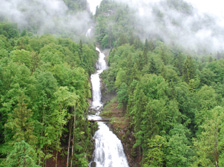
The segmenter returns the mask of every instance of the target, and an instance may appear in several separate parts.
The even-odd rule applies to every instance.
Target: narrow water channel
[[[124,153],[123,147],[121,142],[117,137],[109,128],[104,122],[97,122],[99,128],[96,132],[94,136],[95,142],[95,148],[93,157],[93,161],[90,163],[90,167],[92,164],[92,166],[96,165],[96,167],[128,167],[128,163],[126,157]],[[95,111],[95,115],[89,115],[88,118],[90,120],[101,120],[101,118],[99,115],[102,109],[103,105],[101,101],[100,77],[100,75],[107,67],[105,60],[105,55],[101,52],[99,48],[95,48],[99,53],[99,57],[98,61],[96,65],[97,69],[96,73],[95,73],[91,75],[92,92],[93,102],[92,100],[91,110]]]

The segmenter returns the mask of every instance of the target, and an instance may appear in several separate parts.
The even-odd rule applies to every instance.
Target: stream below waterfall
[[[128,167],[128,163],[125,155],[121,141],[118,138],[109,128],[104,122],[97,122],[99,128],[96,132],[94,136],[95,142],[95,149],[93,154],[93,158],[92,162],[90,162],[89,166],[104,167]],[[101,52],[99,48],[95,48],[99,53],[99,58],[97,63],[96,64],[97,72],[91,75],[92,92],[93,102],[92,100],[91,110],[95,111],[95,115],[89,115],[88,118],[90,120],[100,120],[102,119],[99,115],[102,109],[103,105],[101,101],[100,77],[100,75],[103,71],[107,69],[107,66],[105,60],[105,55]]]

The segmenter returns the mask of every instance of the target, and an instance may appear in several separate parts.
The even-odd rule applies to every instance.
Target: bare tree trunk
[[[73,118],[74,116],[73,127],[73,135],[72,144],[71,157],[73,157],[74,152],[74,148],[75,134],[75,122],[76,118],[75,109],[74,111],[74,115]],[[73,158],[71,158],[71,166],[69,167],[72,167],[72,162]]]
[[[215,134],[215,146],[214,151],[215,149],[215,155],[216,167],[219,167],[219,157],[218,144],[218,134],[217,134],[219,130],[218,129],[216,125],[216,130],[214,136]]]
[[[41,136],[42,136],[41,142],[42,142],[41,144],[43,144],[43,135],[44,137],[45,129],[45,107],[43,104],[43,109],[42,122],[43,126],[42,130],[41,134],[42,132]],[[44,157],[42,157],[43,161],[43,167],[47,166],[46,165],[46,159],[45,161]],[[45,150],[46,150],[44,146],[43,148],[43,152],[46,153]],[[41,153],[40,156],[41,158]]]
[[[43,162],[43,167],[46,167],[46,159],[44,157]],[[44,148],[44,153],[46,153],[46,149],[47,150],[45,145]]]
[[[66,167],[69,167],[69,160],[70,152],[71,138],[72,122],[71,120],[69,123],[69,136],[68,147],[67,151],[68,150],[67,158],[67,162]]]
[[[58,151],[60,138],[57,134],[57,138],[59,138],[57,142],[57,146],[56,149],[57,151],[56,150],[55,161],[55,167],[59,166],[58,165]]]
[[[58,161],[57,163],[58,157],[58,150],[56,151],[55,162],[55,167],[57,167],[57,165]]]
[[[60,127],[59,134],[57,134],[58,141],[57,142],[57,146],[56,150],[57,148],[55,160],[56,164],[55,162],[55,167],[59,166],[58,165],[58,151],[59,153],[58,149],[60,149],[60,139],[62,135],[62,130],[63,126],[62,128],[63,124],[61,122]],[[63,107],[64,106],[60,105],[60,110],[59,111],[61,112],[59,112],[61,115],[63,108]]]

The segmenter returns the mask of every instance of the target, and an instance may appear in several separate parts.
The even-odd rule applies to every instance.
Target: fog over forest
[[[30,167],[94,167],[175,167],[199,167],[224,166],[224,36],[224,13],[222,14],[222,2],[218,0],[208,1],[196,0],[1,0],[0,21],[0,167],[13,167],[17,166]]]
[[[84,35],[88,28],[91,20],[89,12],[81,10],[77,11],[70,11],[63,0],[53,0],[49,1],[43,0],[2,0],[1,3],[1,7],[0,16],[5,17],[9,21],[17,23],[21,29],[26,28],[31,29],[35,28],[36,32],[39,34],[51,33],[55,34],[66,33],[80,34]]]
[[[221,26],[218,19],[215,15],[212,16],[208,14],[201,13],[189,3],[182,0],[155,0],[151,1],[143,0],[138,1],[134,0],[130,1],[126,0],[117,1],[124,3],[136,11],[135,18],[136,22],[136,26],[138,30],[138,34],[142,40],[145,40],[146,38],[159,37],[169,44],[173,44],[180,45],[187,49],[192,49],[195,51],[202,51],[206,50],[210,52],[216,52],[224,49],[223,45],[224,39],[223,35],[224,31],[224,27]]]
[[[224,36],[223,38],[224,28],[215,15],[212,15],[201,13],[189,3],[182,0],[154,0],[150,1],[144,0],[136,1],[138,0],[117,0],[118,3],[124,3],[130,7],[133,11],[133,20],[137,31],[135,32],[143,41],[147,38],[160,38],[167,43],[182,46],[186,49],[190,49],[196,51],[202,51],[206,50],[212,52],[223,51],[224,47],[223,48]],[[92,19],[88,10],[70,11],[63,0],[53,0],[49,1],[37,0],[9,0],[11,1],[3,0],[1,3],[2,8],[0,12],[1,17],[13,22],[17,23],[20,28],[26,28],[31,29],[35,26],[35,30],[38,34],[51,33],[56,34],[65,33],[69,34],[71,33],[80,35],[80,34],[84,36],[89,27],[91,27]],[[94,13],[94,9],[100,2],[100,0],[89,1],[90,10]]]

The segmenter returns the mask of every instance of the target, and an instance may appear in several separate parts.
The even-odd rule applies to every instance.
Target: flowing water
[[[94,162],[96,163],[96,167],[128,167],[128,163],[126,157],[124,153],[122,144],[120,140],[117,137],[109,128],[105,123],[101,122],[97,122],[99,128],[96,132],[94,136],[95,142],[95,148],[93,158],[94,156],[93,162],[90,163],[90,165]],[[91,109],[95,111],[97,113],[94,115],[89,115],[88,118],[90,120],[100,120],[102,119],[99,115],[103,105],[101,101],[100,77],[100,75],[107,67],[105,60],[105,55],[101,52],[99,48],[95,48],[99,53],[99,57],[98,61],[96,65],[97,70],[96,73],[91,75],[92,93],[93,99],[91,107]]]
[[[87,38],[91,37],[92,28],[89,28],[86,33],[86,37],[89,37]]]
[[[87,1],[89,5],[90,11],[91,11],[94,16],[96,12],[96,7],[99,6],[102,0],[87,0]]]
[[[91,108],[98,111],[99,111],[101,107],[102,108],[103,105],[101,101],[101,95],[100,82],[100,78],[99,76],[107,67],[105,60],[104,61],[105,55],[98,49],[100,48],[96,48],[96,49],[99,53],[99,58],[97,64],[96,62],[96,66],[97,70],[96,73],[91,75],[92,92],[93,99]]]

